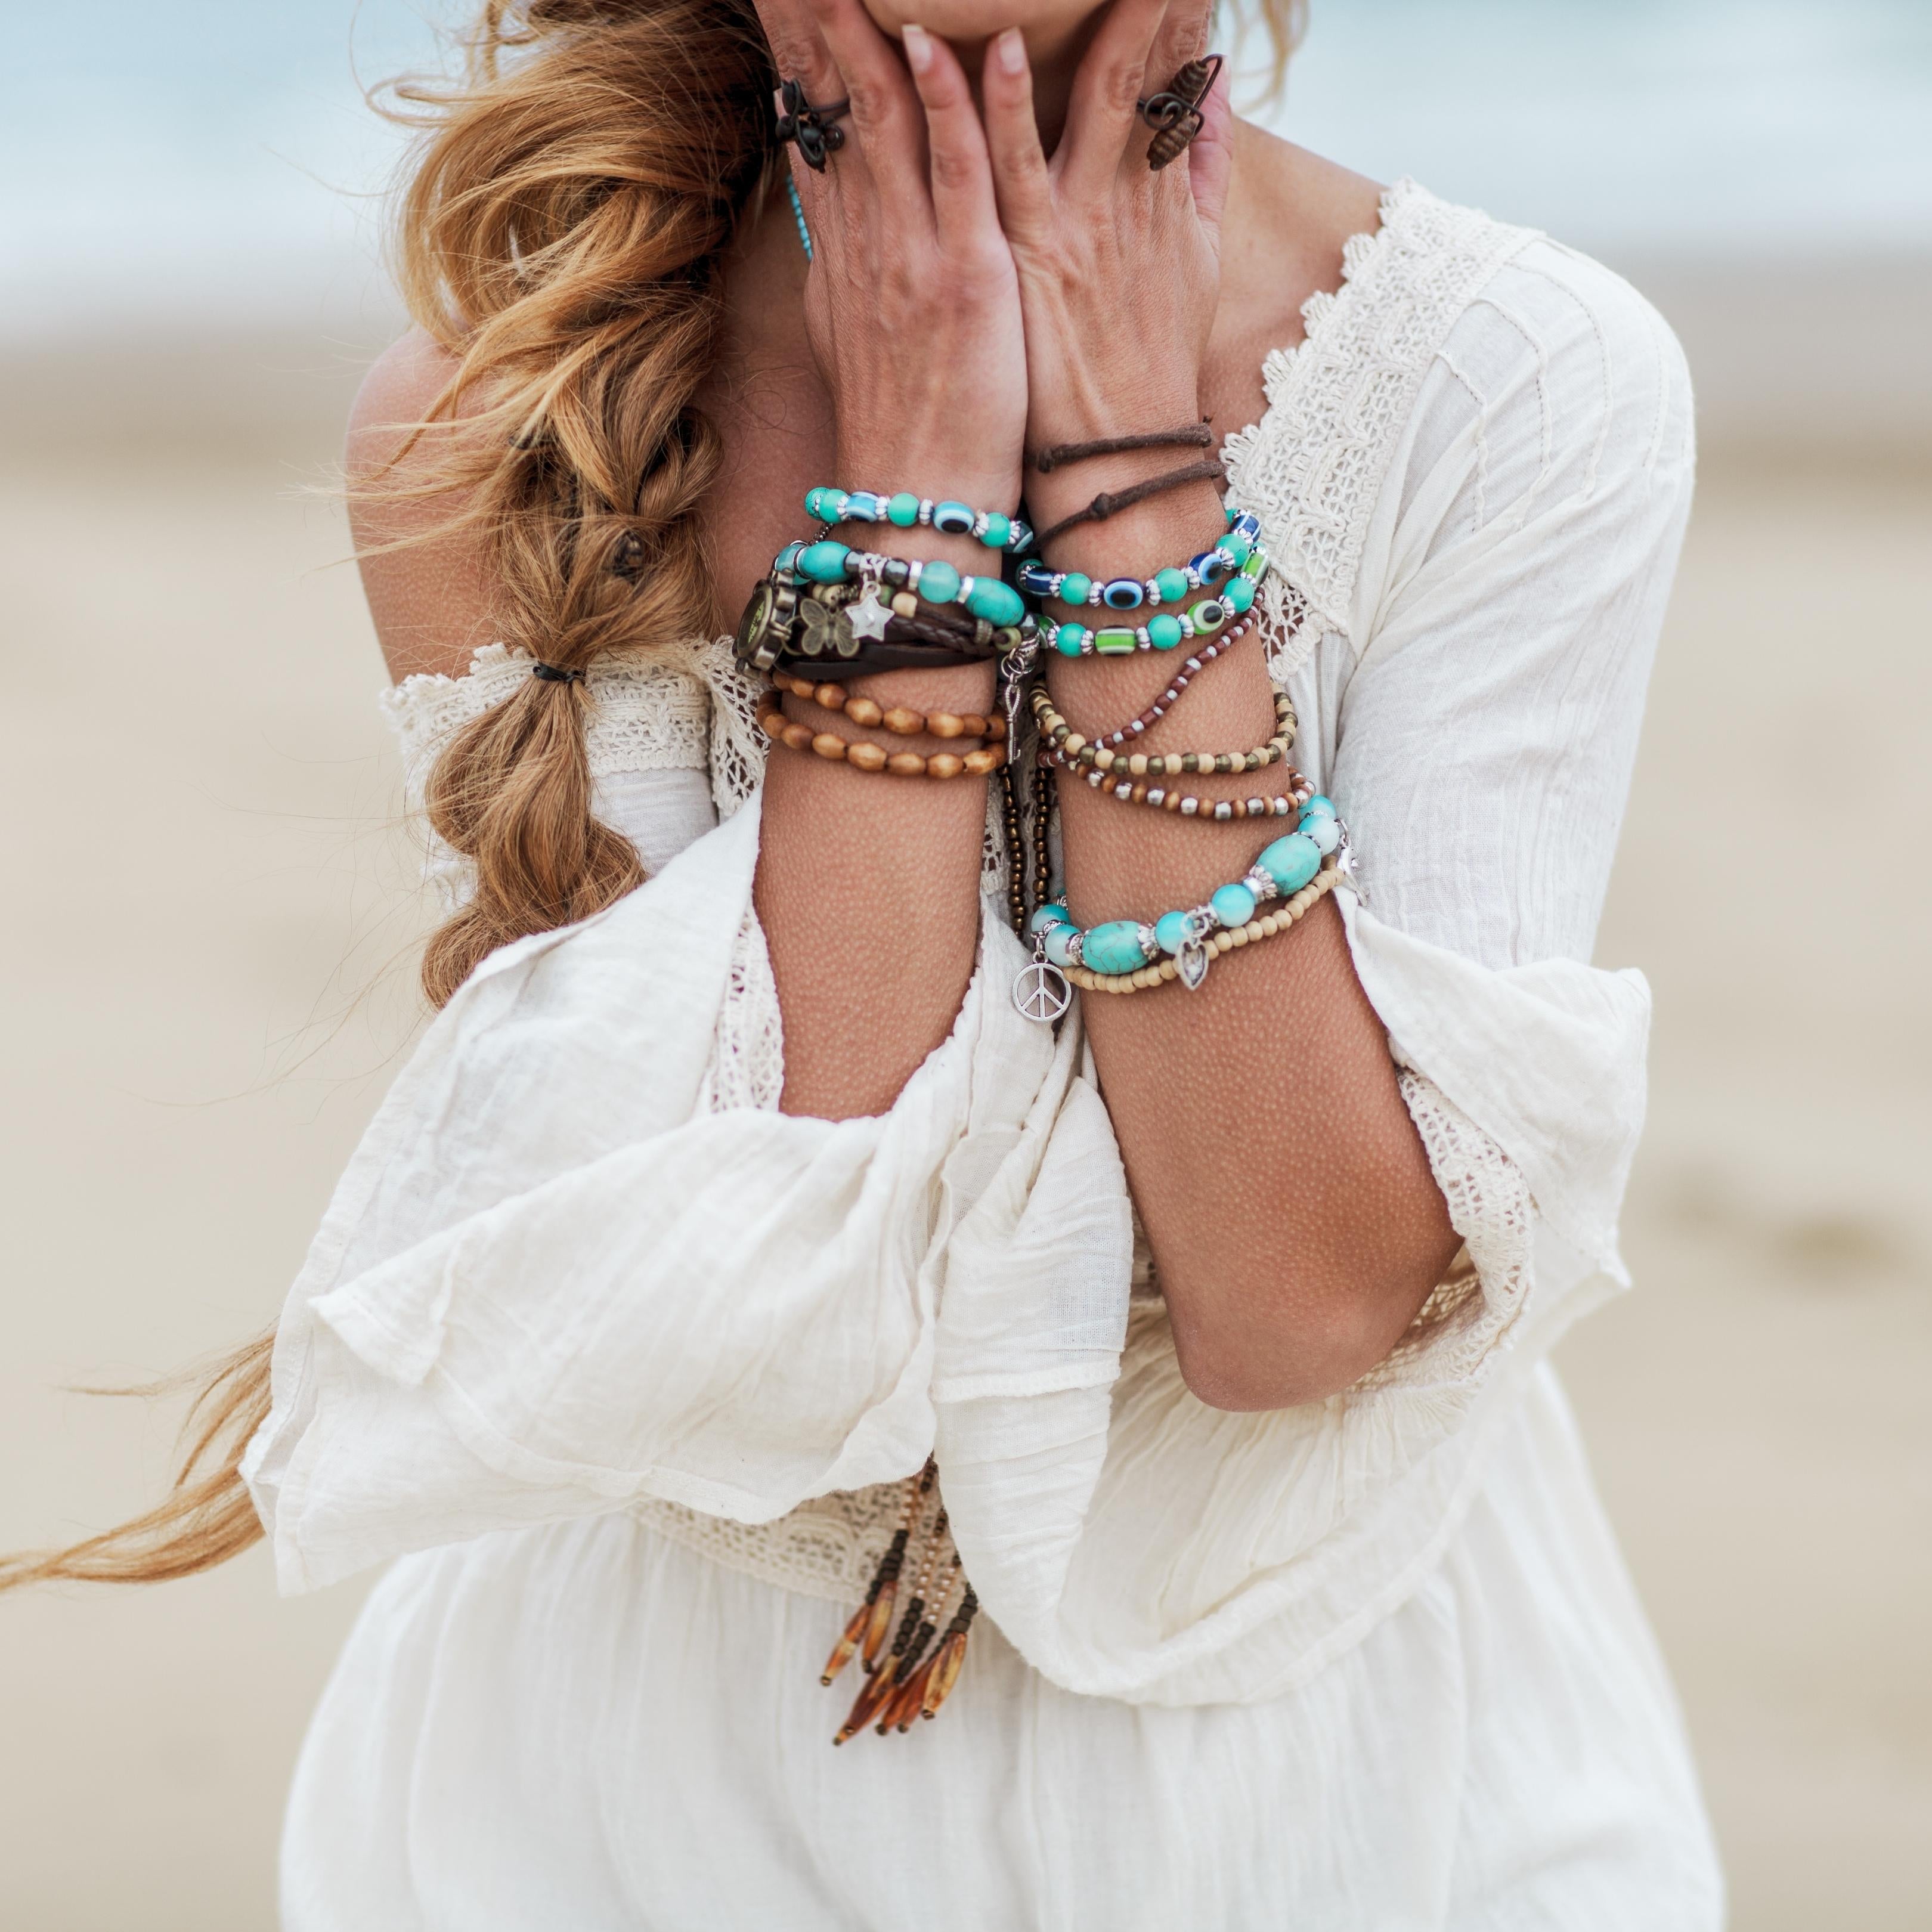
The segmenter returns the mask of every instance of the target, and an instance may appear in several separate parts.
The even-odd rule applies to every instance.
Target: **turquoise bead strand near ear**
[[[1018,551],[1031,544],[1034,534],[1029,525],[1016,515],[979,510],[952,500],[935,500],[904,490],[892,493],[850,491],[821,484],[808,490],[803,500],[807,515],[829,526],[849,522],[888,523],[899,528],[930,527],[943,535],[970,536],[989,550],[1003,552]]]

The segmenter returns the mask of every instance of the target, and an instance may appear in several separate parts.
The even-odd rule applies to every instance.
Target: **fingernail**
[[[996,50],[1000,65],[1004,72],[1011,76],[1018,76],[1025,71],[1026,55],[1023,37],[1020,30],[1016,27],[1004,31],[998,38]]]
[[[930,39],[925,28],[919,25],[908,22],[902,28],[902,39],[909,64],[916,74],[924,74],[932,64],[933,56]]]

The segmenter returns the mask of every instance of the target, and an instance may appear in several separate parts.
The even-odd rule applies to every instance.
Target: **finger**
[[[932,194],[935,222],[942,238],[990,239],[998,225],[986,138],[964,73],[953,50],[918,26],[909,23],[902,28],[903,43],[915,90],[925,110]]]
[[[859,0],[810,0],[812,14],[840,76],[839,86],[850,103],[848,122],[878,190],[880,203],[892,220],[931,227],[930,200],[925,190],[922,117],[903,64]]]
[[[1165,14],[1167,0],[1115,0],[1076,71],[1070,102],[1066,132],[1054,160],[1063,189],[1074,196],[1096,196],[1110,188],[1137,123],[1137,104],[1144,92],[1144,78],[1156,37]]]
[[[1214,8],[1210,0],[1172,0],[1156,35],[1142,77],[1142,95],[1148,96],[1163,90],[1184,65],[1205,53],[1209,46]]]
[[[982,82],[986,134],[1001,225],[1010,242],[1023,245],[1044,241],[1052,218],[1052,184],[1036,119],[1030,67],[1022,34],[1016,27],[994,37],[986,49]]]
[[[841,76],[805,0],[758,0],[758,10],[780,78],[796,80],[809,101],[822,106],[839,99],[844,92]],[[808,223],[815,230],[825,224],[829,177],[807,166],[795,144],[787,149],[791,175]],[[774,89],[771,99],[775,120],[784,114],[781,90]]]
[[[1197,213],[1204,227],[1218,241],[1232,164],[1234,116],[1232,109],[1228,70],[1225,64],[1199,106],[1204,125],[1186,152],[1188,177]]]

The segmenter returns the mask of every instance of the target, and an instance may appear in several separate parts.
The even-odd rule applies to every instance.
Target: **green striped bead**
[[[1096,654],[1108,655],[1132,652],[1138,646],[1136,631],[1124,627],[1106,627],[1096,631],[1094,634],[1094,650]]]

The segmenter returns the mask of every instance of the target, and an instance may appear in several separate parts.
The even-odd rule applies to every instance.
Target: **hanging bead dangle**
[[[936,1464],[930,1457],[923,1469],[906,1483],[899,1522],[862,1602],[847,1624],[826,1663],[820,1682],[830,1684],[856,1655],[866,1676],[832,1742],[841,1744],[870,1725],[881,1736],[907,1731],[915,1720],[934,1714],[957,1682],[978,1598],[965,1580],[944,1504],[935,1500]],[[909,1592],[900,1608],[900,1583],[910,1575]]]

